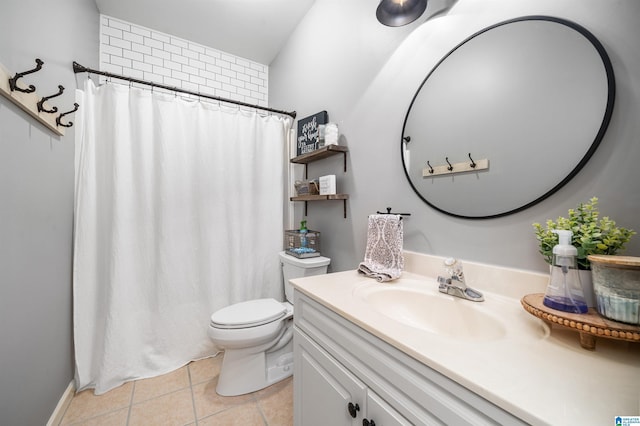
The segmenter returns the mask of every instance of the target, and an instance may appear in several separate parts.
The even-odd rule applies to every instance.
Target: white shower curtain
[[[189,362],[216,353],[207,333],[211,313],[224,306],[251,298],[272,297],[282,301],[282,289],[277,252],[282,248],[285,146],[291,120],[207,103],[115,84],[96,86],[88,78],[83,91],[76,92],[81,108],[76,118],[76,162],[73,290],[74,300],[74,329],[77,389],[94,388],[98,395],[127,381],[166,373]]]

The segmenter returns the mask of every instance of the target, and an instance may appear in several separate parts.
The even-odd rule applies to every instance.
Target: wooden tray
[[[640,326],[635,326],[614,321],[603,317],[594,308],[589,308],[588,313],[582,314],[577,314],[556,310],[548,307],[543,304],[544,293],[528,294],[521,299],[521,303],[525,310],[531,314],[551,324],[556,324],[573,330],[578,332],[580,337],[580,343],[583,348],[590,350],[595,350],[596,342],[596,337],[621,340],[640,343]]]

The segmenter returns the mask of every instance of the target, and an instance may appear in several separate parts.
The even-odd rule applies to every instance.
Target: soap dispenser
[[[543,301],[545,306],[558,310],[573,313],[586,313],[588,309],[580,281],[578,272],[577,259],[577,249],[571,244],[572,232],[569,230],[553,230],[552,232],[558,234],[559,238],[559,244],[553,247],[553,262],[549,281]]]

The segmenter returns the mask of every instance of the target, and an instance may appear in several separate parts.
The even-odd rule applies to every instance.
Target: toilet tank
[[[286,300],[293,304],[293,287],[288,281],[292,279],[323,274],[327,273],[327,268],[330,263],[330,258],[319,256],[308,258],[298,258],[290,255],[283,251],[279,253],[282,267]]]

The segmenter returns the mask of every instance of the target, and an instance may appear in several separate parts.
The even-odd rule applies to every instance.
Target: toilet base
[[[271,352],[263,350],[256,353],[256,348],[242,349],[229,349],[225,351],[217,385],[216,392],[222,396],[235,396],[254,392],[274,384],[291,376],[293,372],[293,345],[291,339],[287,344]]]

